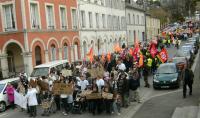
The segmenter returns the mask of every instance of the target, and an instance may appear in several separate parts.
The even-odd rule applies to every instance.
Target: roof
[[[1,84],[7,83],[10,82],[17,80],[19,80],[19,77],[15,78],[13,78],[1,80],[0,83]]]
[[[164,63],[159,66],[159,67],[168,65],[169,66],[176,66],[175,63]]]
[[[57,60],[55,61],[54,61],[42,64],[34,67],[34,68],[38,68],[51,67],[65,63],[68,63],[70,61],[66,60]]]

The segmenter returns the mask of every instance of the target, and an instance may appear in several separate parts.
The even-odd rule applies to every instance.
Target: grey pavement
[[[129,107],[127,108],[122,108],[121,115],[119,116],[114,114],[110,115],[106,114],[97,115],[94,117],[101,118],[114,118],[112,117],[119,118],[130,118],[138,111],[140,107],[143,107],[143,104],[146,104],[145,100],[146,101],[150,99],[158,96],[162,96],[166,94],[172,93],[176,94],[176,92],[180,92],[181,91],[180,87],[179,89],[165,90],[154,90],[152,86],[152,82],[153,80],[151,75],[149,78],[149,82],[151,85],[151,87],[150,88],[146,88],[144,87],[144,83],[143,79],[141,79],[140,96],[142,100],[142,103],[131,103]],[[20,112],[20,109],[17,109],[13,110],[9,109],[5,112],[0,114],[0,117],[3,118],[13,118],[13,116],[24,118],[27,118],[28,116],[29,115],[23,112]],[[67,115],[69,116],[63,116],[61,111],[54,114],[53,114],[49,117],[52,118],[57,117],[62,118],[66,117],[75,118],[88,118],[93,117],[93,115],[88,113],[84,113],[80,115],[72,114]],[[173,55],[176,53],[177,49],[173,47],[169,48],[168,49],[168,53]],[[41,113],[42,112],[40,108],[38,108],[38,118],[42,118]],[[137,118],[141,118],[139,117],[134,117]],[[156,117],[154,118],[158,118],[160,117]],[[149,106],[153,107],[150,105],[149,105]],[[169,100],[168,102],[170,103]],[[166,96],[168,96],[167,94]]]

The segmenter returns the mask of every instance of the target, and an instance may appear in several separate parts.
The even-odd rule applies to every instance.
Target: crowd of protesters
[[[154,41],[145,44],[139,43],[132,50],[124,45],[123,44],[122,48],[109,56],[101,55],[103,56],[94,56],[90,62],[83,61],[82,64],[77,65],[71,64],[63,65],[63,70],[57,70],[53,68],[50,73],[47,77],[43,76],[33,80],[27,82],[27,77],[23,74],[20,75],[20,81],[18,86],[17,91],[23,95],[28,99],[28,112],[30,113],[30,117],[36,117],[37,113],[37,106],[43,103],[41,102],[48,97],[53,97],[56,104],[56,111],[63,111],[63,115],[67,115],[70,113],[76,113],[75,109],[77,100],[77,95],[83,91],[90,90],[94,93],[101,93],[103,92],[110,93],[113,95],[112,99],[106,99],[102,98],[94,99],[87,100],[86,98],[82,97],[79,103],[79,113],[88,112],[92,113],[93,115],[100,114],[104,112],[111,114],[115,114],[120,115],[121,107],[128,108],[131,102],[141,103],[141,99],[139,89],[141,85],[139,81],[143,78],[145,84],[144,87],[150,88],[148,80],[149,75],[155,72],[159,66],[159,64],[167,62],[167,60],[163,60],[158,56],[159,52],[165,50],[165,44],[168,48],[172,43],[170,42],[176,42],[174,46],[179,45],[177,37],[174,35],[169,35],[163,40],[160,38],[154,42]],[[73,92],[70,94],[64,94],[56,95],[52,94],[52,88],[55,83],[63,83],[72,85]],[[48,84],[48,90],[43,90],[36,85],[38,80],[42,81]],[[42,115],[49,116],[49,114],[45,109]],[[11,103],[14,104],[12,97],[9,97]],[[13,92],[8,87],[7,90]]]

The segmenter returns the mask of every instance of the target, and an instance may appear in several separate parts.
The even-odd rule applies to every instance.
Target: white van
[[[50,72],[52,68],[56,68],[54,69],[61,71],[62,68],[67,64],[69,64],[68,60],[56,60],[58,61],[54,61],[39,65],[34,67],[33,71],[28,79],[30,81],[31,78],[34,78],[32,79],[43,76],[47,76]]]
[[[6,88],[8,83],[11,83],[16,89],[19,81],[20,81],[19,77],[15,78],[14,78],[2,80],[0,82],[0,112],[2,112],[6,110],[6,107],[10,105],[8,101],[7,95],[6,92]]]

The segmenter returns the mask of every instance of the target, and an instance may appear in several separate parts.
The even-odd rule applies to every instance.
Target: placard
[[[52,91],[54,95],[60,95],[60,83],[54,83],[53,86]]]
[[[54,83],[53,86],[52,91],[54,95],[67,94],[72,94],[73,92],[73,86],[72,88],[73,85],[72,84],[58,83]]]
[[[92,92],[92,90],[86,90],[81,92],[80,96],[85,97],[87,95],[91,94]]]
[[[93,99],[101,99],[102,97],[100,93],[93,93],[86,95],[86,99],[90,100]]]
[[[103,92],[102,95],[103,98],[106,99],[113,99],[113,95],[114,94],[110,93]]]

